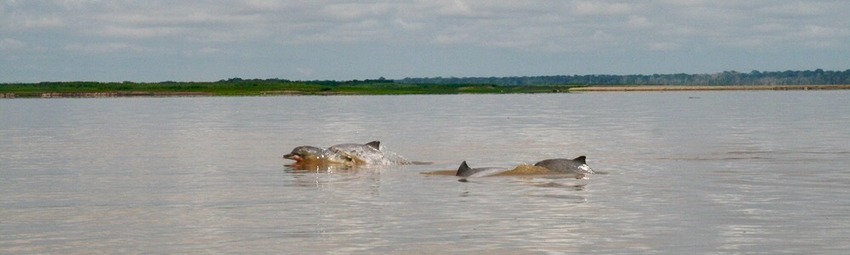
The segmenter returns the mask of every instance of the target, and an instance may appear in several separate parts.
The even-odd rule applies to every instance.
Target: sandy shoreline
[[[850,89],[850,85],[727,85],[705,86],[690,86],[668,85],[664,86],[658,85],[660,86],[594,86],[570,88],[568,92],[617,92],[640,91],[709,91],[732,90],[839,90]]]

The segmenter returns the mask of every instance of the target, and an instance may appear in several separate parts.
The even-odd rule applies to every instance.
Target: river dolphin
[[[304,162],[317,161],[321,160],[326,159],[332,155],[328,150],[312,146],[299,146],[295,148],[288,154],[283,155],[283,158],[294,160],[297,162]]]
[[[283,156],[283,158],[294,160],[298,163],[342,164],[351,166],[360,165],[397,165],[420,164],[429,164],[429,162],[410,161],[395,153],[384,150],[379,141],[374,141],[364,144],[357,144],[351,143],[334,145],[326,149],[310,146],[301,146],[297,147],[290,153]]]
[[[533,165],[521,165],[514,168],[492,167],[470,168],[465,160],[462,162],[455,175],[461,177],[479,177],[494,176],[517,175],[572,175],[579,179],[586,179],[588,175],[593,174],[593,170],[587,165],[585,156],[580,156],[574,159],[564,159],[560,158],[543,160],[538,162]]]
[[[489,167],[473,168],[469,167],[466,161],[463,161],[456,172],[456,176],[463,177],[480,177],[496,175],[512,170],[510,168],[496,167]]]
[[[534,166],[538,166],[546,168],[554,172],[564,174],[574,174],[579,179],[584,179],[588,177],[586,176],[595,173],[586,163],[586,156],[582,155],[573,159],[558,158],[554,159],[548,159],[537,162]]]

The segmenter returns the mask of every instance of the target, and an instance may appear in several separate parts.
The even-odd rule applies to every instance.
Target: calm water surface
[[[577,94],[401,96],[59,99],[0,99],[0,254],[62,253],[171,253],[428,254],[497,254],[622,253],[707,254],[748,253],[843,254],[850,248],[850,91],[755,92],[589,93]],[[432,165],[373,168],[327,173],[293,171],[280,156],[298,145],[320,145],[381,140],[386,147],[412,160],[433,161]],[[593,169],[604,172],[587,180],[549,178],[491,177],[462,182],[451,176],[426,176],[420,172],[454,169],[464,160],[475,166],[514,166],[543,159],[586,155]]]

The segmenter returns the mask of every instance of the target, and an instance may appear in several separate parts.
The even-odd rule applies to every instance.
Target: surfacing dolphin
[[[473,168],[469,167],[466,161],[463,161],[456,172],[456,176],[463,177],[480,177],[497,175],[511,170],[513,170],[509,168],[499,167],[487,167]]]
[[[288,154],[283,155],[283,158],[293,160],[297,162],[297,163],[306,162],[322,161],[323,160],[337,162],[335,161],[343,162],[345,159],[340,158],[336,155],[332,153],[328,150],[312,146],[299,146],[295,148]]]
[[[466,161],[462,162],[456,173],[456,176],[463,177],[481,177],[494,176],[517,175],[571,175],[578,179],[587,179],[589,175],[594,173],[592,169],[587,165],[585,156],[580,156],[574,159],[566,159],[560,158],[543,160],[536,163],[532,166],[528,165],[521,165],[514,168],[491,167],[473,168],[469,167]]]
[[[301,146],[297,147],[290,153],[283,156],[283,158],[295,160],[297,164],[338,164],[350,166],[365,165],[397,165],[420,164],[429,164],[429,162],[410,161],[395,153],[383,149],[379,141],[374,141],[364,144],[356,144],[352,143],[335,145],[325,149],[312,146]]]
[[[586,163],[586,156],[582,155],[573,159],[558,158],[554,159],[548,159],[537,162],[535,166],[543,167],[548,169],[554,172],[564,174],[575,174],[577,179],[586,179],[588,175],[595,173]]]

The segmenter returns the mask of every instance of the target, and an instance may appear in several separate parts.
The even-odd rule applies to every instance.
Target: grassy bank
[[[352,81],[312,81],[260,80],[231,80],[213,82],[176,82],[142,83],[127,82],[117,83],[87,82],[53,82],[31,83],[16,83],[0,84],[0,97],[10,98],[67,97],[120,97],[143,96],[252,96],[275,95],[393,95],[416,94],[507,93],[534,93],[567,92],[572,86],[561,85],[549,86],[521,86],[465,85],[403,84],[380,80]]]
[[[0,98],[44,98],[67,97],[123,97],[162,96],[258,96],[281,95],[393,95],[416,94],[488,94],[511,93],[549,93],[580,92],[629,91],[684,91],[707,90],[817,90],[850,89],[850,85],[781,85],[769,86],[757,85],[735,86],[592,86],[566,85],[548,85],[544,86],[524,85],[511,86],[456,84],[410,84],[396,83],[390,80],[340,81],[293,81],[273,79],[269,80],[253,80],[231,79],[214,82],[170,82],[148,83],[123,82],[119,83],[85,82],[63,82],[17,83],[0,84]]]

